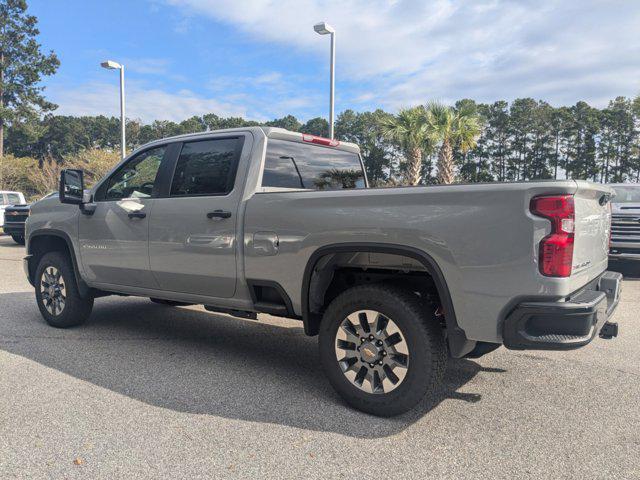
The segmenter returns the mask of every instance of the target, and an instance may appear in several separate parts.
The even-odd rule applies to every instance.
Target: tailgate
[[[611,213],[609,200],[613,192],[610,188],[604,185],[582,181],[578,181],[574,199],[575,205],[575,236],[572,275],[587,275],[590,279],[594,278],[606,269],[608,260],[610,229],[611,231]]]

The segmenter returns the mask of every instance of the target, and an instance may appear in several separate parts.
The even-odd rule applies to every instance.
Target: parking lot
[[[640,280],[640,264],[615,264],[611,267],[624,273],[623,299],[614,318],[620,325],[620,337],[610,341],[598,339],[584,349],[568,352],[514,352],[502,348],[478,360],[452,360],[442,389],[426,399],[417,410],[391,420],[372,417],[347,408],[331,389],[320,368],[315,338],[304,337],[300,323],[262,315],[257,322],[206,312],[200,307],[166,308],[142,298],[109,297],[96,300],[92,319],[79,329],[57,330],[47,326],[39,314],[31,288],[22,273],[23,248],[0,236],[0,478],[435,478],[640,478]]]

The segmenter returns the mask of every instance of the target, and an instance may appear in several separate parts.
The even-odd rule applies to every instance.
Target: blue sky
[[[435,99],[450,102],[466,97],[486,102],[528,96],[549,101],[555,105],[570,105],[583,98],[598,107],[617,95],[634,96],[640,93],[640,2],[633,0],[475,0],[29,0],[29,11],[38,17],[43,47],[54,50],[62,60],[58,73],[44,81],[48,98],[59,104],[58,114],[118,114],[117,73],[99,68],[101,60],[112,59],[126,64],[128,117],[148,122],[154,119],[178,120],[210,112],[266,120],[292,113],[302,120],[327,114],[328,38],[313,33],[312,24],[325,19],[337,29],[337,111],[351,108],[361,111],[380,107],[391,111]]]

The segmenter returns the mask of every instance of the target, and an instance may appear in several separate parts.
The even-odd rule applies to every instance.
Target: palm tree
[[[453,156],[453,147],[457,146],[464,153],[475,147],[477,139],[481,131],[480,121],[477,113],[470,109],[464,108],[457,110],[438,102],[431,102],[426,106],[427,128],[434,143],[440,143],[440,148],[438,156],[438,182],[444,184],[451,184],[455,180]]]
[[[431,136],[428,129],[426,109],[422,106],[411,108],[401,109],[398,114],[392,117],[386,118],[381,121],[381,127],[384,136],[398,144],[406,153],[408,157],[408,167],[405,175],[406,181],[409,185],[418,185],[421,179],[422,158],[426,150],[431,148]]]
[[[357,182],[362,179],[362,171],[356,170],[346,170],[330,169],[332,170],[322,172],[314,182],[315,187],[321,190],[327,189],[333,187],[347,189],[356,188]]]

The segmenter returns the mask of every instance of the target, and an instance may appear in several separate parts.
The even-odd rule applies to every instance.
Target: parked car
[[[12,237],[15,242],[21,245],[25,245],[25,224],[30,212],[31,204],[18,204],[16,205],[7,206],[5,210],[5,223],[3,228],[4,232]],[[53,192],[42,198],[56,197],[58,196],[58,192]]]
[[[612,232],[610,248],[610,258],[621,259],[640,260],[640,184],[613,184],[611,186],[615,192],[615,196],[612,200]]]
[[[42,316],[51,326],[64,328],[79,325],[89,317],[96,297],[112,294],[138,295],[166,305],[203,304],[207,310],[253,319],[260,312],[301,320],[307,335],[319,335],[319,359],[333,387],[352,406],[373,414],[387,416],[402,413],[416,405],[442,378],[448,357],[478,357],[497,348],[563,350],[582,347],[599,334],[607,339],[617,334],[617,325],[608,321],[619,300],[621,274],[607,271],[611,189],[607,186],[574,180],[378,189],[369,188],[357,145],[274,128],[251,127],[175,137],[153,142],[136,150],[89,191],[85,191],[82,170],[64,170],[60,182],[60,200],[48,199],[34,204],[28,221],[25,269]],[[265,335],[264,342],[282,342]]]
[[[8,205],[25,204],[26,202],[24,195],[20,192],[10,191],[0,191],[0,227],[4,227],[5,215],[4,216],[5,210]]]

